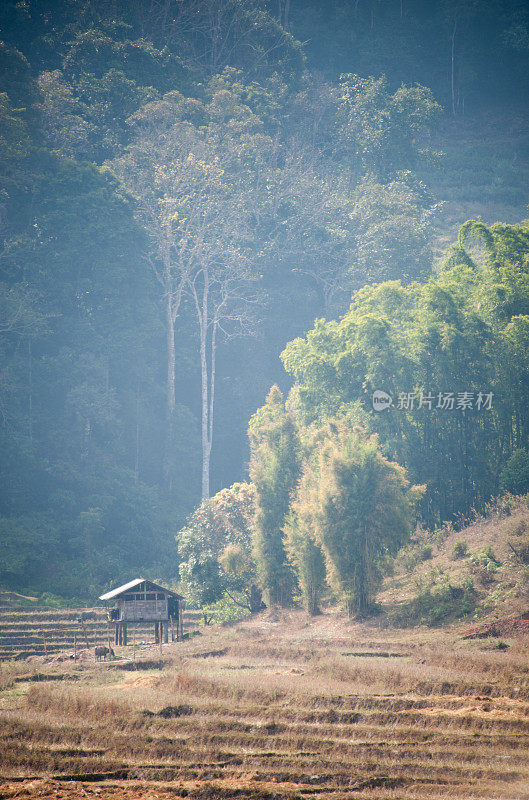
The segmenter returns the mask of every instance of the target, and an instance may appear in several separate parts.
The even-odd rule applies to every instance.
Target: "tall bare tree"
[[[198,324],[201,380],[202,496],[209,497],[210,463],[213,438],[216,362],[219,335],[231,336],[248,330],[252,318],[254,272],[248,250],[249,232],[249,212],[244,174],[239,167],[244,142],[258,122],[249,109],[238,105],[230,92],[220,91],[207,106],[185,99],[177,92],[168,93],[162,100],[147,104],[129,119],[135,135],[125,155],[113,163],[113,168],[124,180],[137,199],[139,216],[149,235],[150,246],[147,258],[162,289],[167,339],[167,405],[168,427],[167,482],[170,489],[171,444],[174,436],[175,386],[175,325],[182,303],[188,301]]]

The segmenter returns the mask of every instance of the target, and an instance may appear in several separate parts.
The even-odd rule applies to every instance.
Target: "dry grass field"
[[[0,798],[97,798],[120,800],[186,798],[201,800],[252,800],[436,799],[529,800],[529,626],[497,638],[462,638],[475,625],[526,612],[529,605],[529,507],[521,501],[508,511],[497,507],[465,529],[417,539],[399,559],[377,598],[382,612],[367,623],[352,622],[333,609],[311,620],[302,612],[266,612],[252,620],[203,628],[200,636],[162,647],[137,645],[132,662],[133,648],[116,648],[119,661],[95,663],[92,648],[77,663],[68,657],[75,634],[79,638],[78,611],[46,612],[2,609],[0,683]],[[430,628],[412,613],[417,595],[446,605],[447,613]],[[458,620],[459,587],[474,582],[474,605]],[[91,647],[106,640],[106,626],[98,610],[88,629]],[[44,633],[48,643],[48,657],[42,655]]]
[[[76,644],[78,649],[86,648],[86,641],[91,651],[96,645],[105,645],[114,634],[109,628],[106,609],[100,606],[88,609],[68,609],[60,610],[41,607],[37,606],[33,608],[10,602],[2,602],[4,593],[0,593],[0,660],[23,660],[32,656],[74,651]],[[197,627],[202,615],[196,611],[184,611],[184,630],[191,630]],[[153,625],[145,623],[136,630],[137,642],[153,639]],[[83,624],[79,623],[81,613],[86,617]]]
[[[116,663],[82,663],[5,662],[1,669],[0,716],[1,798],[114,798],[118,800],[183,797],[279,799],[410,798],[529,798],[529,641],[511,639],[507,650],[496,649],[494,640],[462,640],[461,633],[468,627],[460,623],[441,629],[416,628],[405,630],[351,622],[332,610],[310,621],[302,611],[278,614],[267,612],[252,620],[228,626],[214,626],[187,642],[165,646],[162,662],[150,661],[133,671],[118,669]],[[160,658],[158,649],[152,648],[152,659]]]

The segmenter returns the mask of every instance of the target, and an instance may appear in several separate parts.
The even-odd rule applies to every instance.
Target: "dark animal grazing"
[[[95,656],[97,661],[106,660],[108,654],[114,658],[115,658],[115,654],[112,648],[109,648],[105,646],[97,646],[95,649]]]

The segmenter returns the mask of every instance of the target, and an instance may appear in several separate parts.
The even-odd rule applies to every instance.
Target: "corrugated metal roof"
[[[139,578],[131,581],[104,594],[99,597],[100,600],[109,600],[120,595],[121,594],[145,582],[151,587],[157,590],[162,591],[174,597],[181,599],[183,598],[176,593],[168,589],[143,578]]]

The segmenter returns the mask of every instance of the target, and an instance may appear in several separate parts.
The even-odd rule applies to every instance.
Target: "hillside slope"
[[[515,498],[490,509],[486,515],[479,517],[471,524],[459,531],[447,526],[433,534],[422,533],[400,553],[395,566],[394,574],[386,579],[377,599],[385,610],[389,619],[400,624],[442,624],[455,619],[488,621],[524,613],[529,607],[529,507],[526,500]]]

